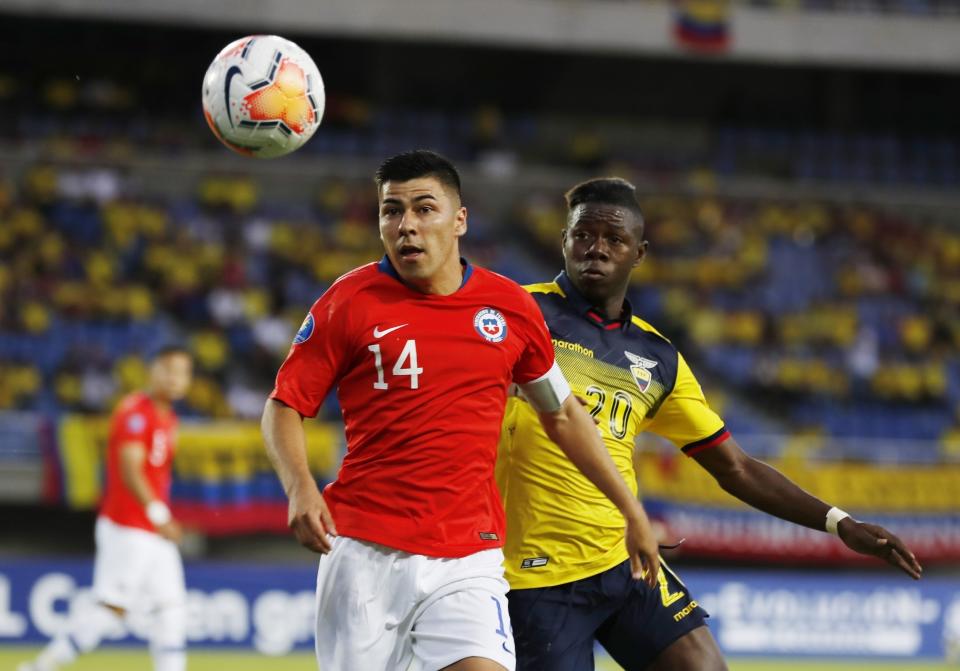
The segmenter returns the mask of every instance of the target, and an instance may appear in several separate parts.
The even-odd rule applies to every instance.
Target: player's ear
[[[632,267],[636,268],[641,264],[645,257],[647,251],[648,245],[648,241],[642,240],[638,245],[637,256],[632,266]]]
[[[463,236],[467,230],[467,217],[468,213],[466,207],[461,206],[458,211],[455,218],[455,228],[454,232],[457,237]]]

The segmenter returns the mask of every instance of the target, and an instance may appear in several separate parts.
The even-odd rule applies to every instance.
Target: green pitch
[[[205,650],[194,650],[189,653],[188,671],[264,671],[318,671],[313,655],[309,653],[299,653],[282,657],[265,657],[251,653],[240,653]],[[729,664],[731,671],[956,671],[958,667],[943,663],[899,662],[848,662],[755,660],[731,660]],[[82,658],[63,671],[137,671],[151,668],[148,654],[145,650],[107,649]],[[20,662],[36,655],[37,647],[1,646],[0,651],[0,670],[14,670]],[[598,660],[597,671],[617,671],[620,667],[607,660]]]
[[[796,661],[751,659],[752,660],[731,660],[729,664],[731,671],[957,671],[957,667],[940,662],[909,662],[903,661],[889,662],[867,661],[836,661],[818,660]]]
[[[315,659],[311,653],[302,653],[281,657],[267,657],[256,654],[207,650],[189,650],[188,655],[188,671],[265,671],[317,671]],[[82,657],[62,671],[148,671],[153,668],[146,648],[111,648],[97,651]],[[4,671],[14,671],[19,663],[33,657],[40,648],[13,646],[1,646],[0,651],[0,668]]]

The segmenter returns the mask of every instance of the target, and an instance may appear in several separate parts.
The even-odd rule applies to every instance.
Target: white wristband
[[[850,517],[848,513],[836,507],[833,507],[826,513],[825,530],[832,535],[839,536],[838,529],[838,525],[840,521],[848,517]]]
[[[160,500],[152,500],[146,507],[145,511],[148,519],[154,527],[159,527],[164,525],[171,521],[172,517],[171,512],[168,506]]]

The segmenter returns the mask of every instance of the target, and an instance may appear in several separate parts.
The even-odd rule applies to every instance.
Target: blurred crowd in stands
[[[747,125],[708,127],[662,124],[646,129],[630,117],[585,119],[566,115],[505,113],[495,105],[479,105],[466,111],[377,106],[365,99],[330,92],[322,129],[300,152],[304,155],[320,156],[384,157],[414,146],[429,146],[456,160],[477,161],[488,173],[509,174],[522,165],[549,165],[591,169],[617,162],[643,174],[668,174],[700,167],[722,176],[756,176],[844,185],[889,185],[947,189],[960,186],[960,138],[943,133],[902,136],[887,132],[860,131],[847,133]],[[147,151],[181,156],[197,149],[214,147],[207,127],[183,122],[183,108],[166,109],[150,100],[150,93],[106,79],[78,80],[52,77],[33,90],[23,78],[0,72],[0,105],[7,104],[12,120],[0,128],[0,139],[12,143],[43,143],[47,151],[63,156],[126,157]],[[49,112],[37,115],[37,106]]]
[[[292,332],[313,300],[343,269],[377,258],[378,238],[370,232],[371,201],[340,183],[329,184],[298,218],[286,218],[287,213],[256,211],[257,188],[250,180],[212,178],[200,184],[197,192],[178,202],[148,202],[119,197],[120,175],[109,169],[77,171],[38,167],[26,172],[19,190],[6,185],[0,197],[0,253],[6,261],[0,269],[0,357],[6,370],[0,380],[0,407],[103,412],[120,394],[140,386],[145,378],[144,355],[163,341],[184,340],[196,354],[199,374],[187,402],[194,413],[216,417],[258,415],[276,367],[289,346]]]
[[[37,166],[25,172],[19,185],[4,183],[0,196],[0,409],[104,412],[118,396],[144,382],[144,354],[162,340],[184,339],[196,353],[199,373],[187,402],[190,413],[213,417],[256,417],[298,323],[313,300],[342,272],[382,254],[374,225],[374,191],[368,182],[327,181],[305,202],[281,207],[264,198],[253,179],[209,177],[181,199],[164,201],[124,197],[117,171],[104,168],[85,170]],[[633,296],[637,311],[677,340],[711,385],[741,394],[788,429],[836,436],[891,440],[956,441],[960,387],[960,227],[875,206],[723,197],[657,194],[642,197],[651,253],[637,272]],[[472,258],[522,280],[549,278],[560,267],[559,238],[565,215],[559,190],[531,193],[515,204],[513,221],[481,223],[469,245]]]
[[[688,133],[667,128],[645,133],[626,123],[583,124],[581,119],[504,114],[492,105],[467,112],[378,110],[361,99],[331,95],[323,127],[300,154],[319,159],[361,157],[374,160],[413,147],[432,147],[492,178],[504,178],[535,164],[577,170],[583,175],[615,173],[642,182],[651,252],[637,273],[633,297],[637,312],[677,341],[707,385],[739,400],[725,412],[732,427],[745,433],[784,432],[863,439],[861,456],[869,457],[870,441],[924,441],[938,455],[960,453],[960,221],[953,217],[876,204],[718,195],[709,188],[712,178],[756,175],[825,184],[922,187],[940,193],[960,185],[960,139],[739,127]],[[275,373],[307,308],[342,271],[381,256],[370,181],[324,180],[297,202],[273,202],[254,178],[208,176],[177,197],[146,196],[125,186],[124,159],[153,152],[172,164],[202,151],[223,152],[201,122],[190,127],[137,102],[137,93],[109,80],[50,79],[27,93],[25,80],[0,73],[0,103],[10,102],[10,123],[0,128],[0,146],[38,148],[45,157],[24,171],[0,177],[0,410],[104,413],[118,396],[143,384],[148,350],[169,339],[185,340],[197,355],[198,375],[185,406],[188,415],[257,418]],[[542,280],[558,271],[564,184],[522,195],[505,216],[488,214],[476,197],[471,205],[470,258],[522,281]],[[694,195],[652,188],[662,175],[697,174],[706,186]]]

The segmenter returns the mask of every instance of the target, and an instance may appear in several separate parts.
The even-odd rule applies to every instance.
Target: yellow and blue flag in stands
[[[674,16],[674,37],[681,46],[700,52],[714,52],[725,51],[729,46],[731,37],[730,4],[729,0],[676,0]]]

